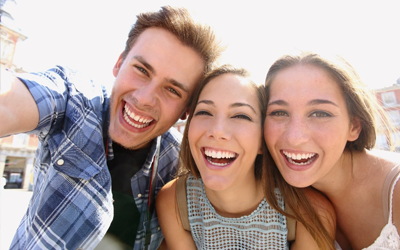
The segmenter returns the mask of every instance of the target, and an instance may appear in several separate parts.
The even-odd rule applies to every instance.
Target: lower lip
[[[154,121],[151,122],[150,125],[147,126],[143,128],[137,128],[132,126],[128,123],[126,121],[124,117],[124,109],[125,103],[121,103],[121,108],[119,114],[119,120],[123,127],[132,132],[144,132],[148,130],[155,125]]]
[[[318,156],[318,154],[315,158],[310,164],[304,165],[297,165],[289,162],[286,157],[283,153],[284,152],[280,152],[286,164],[291,170],[298,171],[303,171],[307,170],[312,167],[316,160],[317,160]]]

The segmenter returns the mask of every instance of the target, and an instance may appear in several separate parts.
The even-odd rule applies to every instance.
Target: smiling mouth
[[[144,128],[150,125],[153,120],[154,122],[154,119],[149,119],[149,118],[137,115],[132,111],[129,108],[127,104],[126,103],[123,109],[123,116],[125,121],[130,125],[136,128]]]
[[[315,153],[307,153],[299,154],[301,153],[295,154],[297,153],[291,153],[284,151],[282,151],[288,162],[292,164],[301,166],[311,164],[316,159],[318,155]]]
[[[207,161],[211,164],[217,166],[221,166],[219,167],[225,166],[233,162],[239,156],[235,153],[230,151],[218,150],[210,149],[208,148],[204,148],[204,154]]]

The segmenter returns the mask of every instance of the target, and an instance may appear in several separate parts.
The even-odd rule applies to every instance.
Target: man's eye
[[[173,88],[169,87],[168,90],[169,91],[174,94],[180,97],[181,97],[180,93],[178,92]]]
[[[203,110],[201,110],[196,112],[195,111],[194,116],[204,115],[208,116],[212,116],[211,113],[208,112]]]
[[[148,70],[146,70],[143,68],[139,66],[135,66],[138,70],[147,76],[149,75],[147,71]]]
[[[233,116],[233,118],[245,119],[246,120],[252,121],[252,120],[249,116],[241,114]]]

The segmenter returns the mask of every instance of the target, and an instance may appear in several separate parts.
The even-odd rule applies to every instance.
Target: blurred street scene
[[[5,250],[9,249],[12,239],[21,220],[27,209],[29,201],[32,195],[32,191],[28,191],[27,189],[3,189],[2,191],[0,186],[0,250]]]

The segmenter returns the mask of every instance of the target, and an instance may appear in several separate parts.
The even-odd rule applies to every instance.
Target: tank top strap
[[[385,220],[389,222],[387,223],[392,223],[392,200],[393,196],[394,188],[400,176],[400,164],[399,164],[392,168],[392,169],[388,174],[386,178],[383,186],[382,195],[383,206],[384,216]]]

